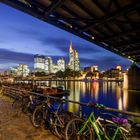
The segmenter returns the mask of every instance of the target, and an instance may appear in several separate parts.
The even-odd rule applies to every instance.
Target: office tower
[[[41,55],[35,55],[34,58],[34,68],[35,72],[44,72],[45,68],[45,56]]]
[[[79,71],[80,69],[80,64],[78,54],[78,52],[72,48],[72,42],[70,43],[69,52],[69,68],[74,71]]]
[[[58,70],[65,71],[65,62],[63,58],[61,58],[57,60]]]

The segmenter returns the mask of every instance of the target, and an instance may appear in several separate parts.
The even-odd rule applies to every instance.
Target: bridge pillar
[[[140,90],[140,69],[137,65],[133,63],[129,69],[128,72],[128,89],[133,90]]]

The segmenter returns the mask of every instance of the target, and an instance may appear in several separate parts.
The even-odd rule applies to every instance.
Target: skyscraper
[[[34,58],[34,66],[35,72],[44,72],[45,66],[45,56],[41,55],[35,55]]]
[[[69,68],[74,71],[79,71],[80,69],[80,64],[78,54],[78,52],[72,48],[72,42],[70,43],[69,52]]]
[[[29,75],[30,71],[27,65],[25,64],[20,64],[16,66],[11,68],[11,73],[14,77],[15,76],[25,77]]]
[[[52,68],[53,62],[51,57],[45,57],[45,68],[44,68],[46,73],[48,74],[52,73]]]
[[[35,72],[45,72],[46,74],[50,74],[52,71],[52,64],[53,62],[51,57],[43,56],[45,55],[35,55],[34,58],[34,66]]]
[[[58,70],[65,71],[65,62],[63,58],[61,58],[57,60]]]

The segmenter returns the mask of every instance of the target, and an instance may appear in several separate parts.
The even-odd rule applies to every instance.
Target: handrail
[[[98,107],[96,105],[83,102],[74,101],[72,100],[64,99],[57,97],[56,97],[49,95],[44,95],[39,93],[27,91],[25,90],[20,90],[12,87],[12,88],[11,87],[3,86],[1,87],[4,88],[11,89],[17,91],[19,91],[24,92],[22,91],[29,93],[29,94],[38,96],[47,97],[52,98],[50,99],[60,100],[60,99],[65,101],[66,102],[70,102],[76,104],[78,104],[84,106],[96,108],[102,110],[106,110],[107,111],[120,113],[132,116],[139,117],[140,117],[140,113],[137,113],[128,111],[124,111],[113,108],[107,107],[106,106]]]

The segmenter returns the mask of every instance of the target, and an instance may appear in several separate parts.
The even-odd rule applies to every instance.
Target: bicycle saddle
[[[121,124],[125,124],[128,123],[128,120],[124,118],[116,117],[112,117],[112,121],[115,123]]]

